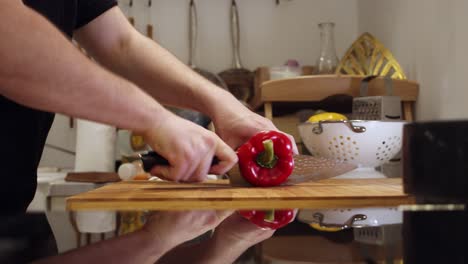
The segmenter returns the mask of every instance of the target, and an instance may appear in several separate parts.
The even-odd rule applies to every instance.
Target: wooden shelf
[[[355,97],[360,96],[360,89],[362,80],[366,76],[350,75],[312,75],[310,76],[302,76],[284,79],[267,81],[261,84],[261,100],[265,105],[265,116],[270,119],[273,119],[272,108],[272,104],[276,102],[317,102],[325,99],[330,96],[340,94]],[[418,98],[419,90],[419,83],[407,80],[400,80],[392,79],[393,91],[393,95],[401,97],[402,103],[403,116],[405,120],[410,121],[414,120],[414,104]],[[385,81],[384,77],[378,77],[369,83],[368,92],[368,96],[379,96],[386,95]]]
[[[320,101],[331,95],[338,94],[346,94],[355,97],[359,96],[361,81],[366,76],[348,75],[315,75],[313,76],[303,76],[285,79],[267,81],[262,84],[262,101],[275,102],[283,102]],[[402,101],[416,101],[419,91],[419,83],[412,81],[395,79],[393,82],[393,89],[394,95],[400,96]],[[383,77],[379,77],[369,83],[368,96],[384,95],[386,93],[385,86],[385,81]]]

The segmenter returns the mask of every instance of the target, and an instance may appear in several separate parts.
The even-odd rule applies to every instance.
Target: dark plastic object
[[[415,122],[404,126],[402,151],[403,169],[404,192],[415,196],[418,202],[444,203],[457,202],[466,203],[468,200],[468,120],[465,121]]]
[[[211,123],[211,119],[206,115],[199,112],[187,109],[177,108],[171,108],[172,112],[179,116],[180,117],[190,121],[201,126],[205,128],[207,128],[210,123]]]
[[[467,249],[468,235],[467,225],[468,221],[468,215],[467,211],[424,211],[414,212],[404,212],[403,227],[404,264],[437,263],[464,264],[468,263],[468,253]]]
[[[142,163],[143,163],[143,169],[148,172],[152,168],[157,165],[169,165],[169,162],[164,158],[157,153],[153,151],[150,151],[150,152],[143,154],[140,155]],[[211,165],[215,165],[219,163],[219,159],[215,157],[214,158]]]

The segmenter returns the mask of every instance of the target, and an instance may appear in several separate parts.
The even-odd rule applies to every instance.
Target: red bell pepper
[[[239,212],[242,216],[258,226],[263,228],[274,229],[278,229],[285,226],[291,222],[294,218],[294,210],[288,209],[286,210],[266,210],[268,211],[260,210],[243,210]]]
[[[279,185],[285,181],[292,172],[294,167],[293,150],[291,140],[283,133],[276,131],[264,131],[255,135],[247,142],[237,149],[237,153],[239,161],[239,166],[241,174],[246,181],[255,186],[266,187]]]

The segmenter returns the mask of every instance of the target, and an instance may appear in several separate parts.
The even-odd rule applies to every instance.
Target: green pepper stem
[[[262,158],[262,162],[266,163],[264,164],[268,164],[272,163],[275,157],[274,156],[274,145],[272,140],[270,139],[262,142],[264,147],[264,154]]]
[[[272,140],[268,139],[263,141],[264,151],[259,154],[257,158],[257,162],[260,166],[268,168],[272,168],[276,165],[277,159],[274,152],[274,145]]]
[[[268,222],[273,222],[275,218],[275,210],[273,209],[271,210],[269,210],[265,211],[265,215],[264,220]]]

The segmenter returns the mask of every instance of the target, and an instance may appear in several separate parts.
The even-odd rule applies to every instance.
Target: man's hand
[[[232,211],[217,211],[212,210],[208,211],[167,211],[154,213],[148,217],[145,225],[142,230],[147,232],[150,237],[154,238],[157,243],[171,248],[196,237],[203,234],[219,225],[225,218],[232,214]]]
[[[250,139],[254,135],[259,132],[265,130],[278,130],[274,124],[269,120],[249,110],[240,104],[237,104],[237,111],[233,111],[230,109],[225,109],[224,113],[220,112],[214,119],[214,123],[216,132],[230,147],[236,149]],[[294,139],[291,135],[287,134],[291,141],[293,146],[293,153],[298,154],[297,146]]]
[[[132,233],[106,240],[90,245],[69,251],[63,254],[42,260],[36,263],[52,264],[56,264],[66,263],[70,264],[77,263],[115,263],[119,264],[136,263],[154,263],[170,250],[186,241],[196,237],[215,227],[233,212],[227,211],[167,211],[154,213],[147,218],[147,222],[142,229]]]
[[[209,173],[221,175],[227,172],[237,161],[237,157],[234,151],[226,144],[214,133],[168,112],[167,116],[160,122],[150,127],[144,134],[146,142],[157,152],[168,160],[171,166],[155,166],[150,172],[162,178],[178,182],[186,182],[203,181]],[[215,155],[220,161],[218,164],[211,167],[212,160]]]
[[[215,230],[215,238],[227,241],[234,245],[240,245],[246,249],[269,238],[274,234],[275,230],[261,228],[247,220],[237,213],[234,213],[219,225]]]
[[[239,214],[234,213],[220,224],[215,230],[214,235],[209,239],[196,244],[182,245],[169,252],[157,263],[162,264],[182,263],[203,264],[233,263],[246,249],[272,236],[275,230],[265,230],[243,218]]]

